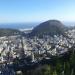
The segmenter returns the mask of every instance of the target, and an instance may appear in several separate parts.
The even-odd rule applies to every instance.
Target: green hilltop
[[[64,34],[65,28],[64,23],[63,25],[60,21],[56,20],[49,20],[47,21],[42,23],[35,27],[30,34],[30,36],[41,36],[45,34],[48,34],[52,36],[55,35],[59,34],[57,35]]]

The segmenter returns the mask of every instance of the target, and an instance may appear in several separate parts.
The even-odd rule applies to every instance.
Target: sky
[[[19,22],[17,23],[22,22],[39,22],[48,20],[52,19],[56,19],[62,21],[75,21],[75,0],[0,0],[0,23],[15,23]]]

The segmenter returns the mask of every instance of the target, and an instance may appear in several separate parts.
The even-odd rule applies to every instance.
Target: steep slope
[[[45,22],[44,22],[37,26],[33,29],[30,35],[33,36],[41,36],[45,34],[47,34],[51,35],[51,36],[59,34],[57,35],[59,35],[64,33],[65,29],[65,27],[60,21],[56,20],[49,20]]]

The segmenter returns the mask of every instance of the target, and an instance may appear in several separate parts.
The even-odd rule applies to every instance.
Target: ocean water
[[[38,23],[10,23],[0,24],[0,28],[5,28],[18,29],[26,29],[33,28],[40,24],[40,22],[36,22]],[[64,25],[69,26],[75,26],[75,22],[63,22]]]
[[[75,22],[64,22],[63,21],[64,25],[69,26],[75,26]]]
[[[0,28],[5,28],[18,29],[24,29],[33,28],[37,26],[38,25],[40,24],[38,23],[7,23],[5,24],[0,24]]]

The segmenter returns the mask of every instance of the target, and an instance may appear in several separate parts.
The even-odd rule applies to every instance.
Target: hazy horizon
[[[33,28],[40,24],[41,23],[43,22],[33,22],[35,23],[31,22],[33,23],[8,23],[0,24],[0,28],[5,28],[18,29],[28,29]],[[66,26],[75,26],[75,22],[61,22]]]

